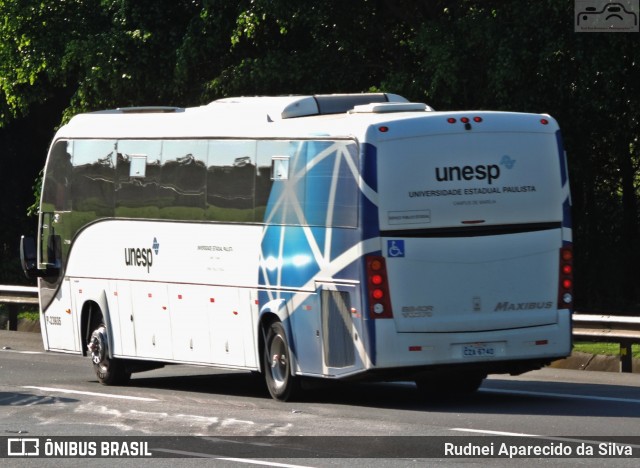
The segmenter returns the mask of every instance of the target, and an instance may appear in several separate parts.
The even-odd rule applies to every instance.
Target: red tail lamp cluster
[[[573,303],[573,252],[572,247],[564,247],[560,249],[560,264],[559,289],[558,308],[564,309],[572,307]]]
[[[370,317],[375,319],[380,318],[393,318],[390,299],[385,258],[381,256],[366,256],[366,270],[369,305],[369,313]]]

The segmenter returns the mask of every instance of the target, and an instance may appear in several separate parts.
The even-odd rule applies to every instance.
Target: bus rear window
[[[378,179],[380,199],[380,229],[386,230],[434,229],[558,222],[562,220],[562,202],[564,198],[560,172],[560,157],[555,136],[549,133],[497,133],[486,133],[438,135],[384,142],[378,150]]]

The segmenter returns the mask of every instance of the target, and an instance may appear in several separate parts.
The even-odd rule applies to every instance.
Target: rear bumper
[[[517,374],[542,367],[554,360],[568,356],[572,348],[570,310],[558,310],[558,323],[533,327],[475,332],[455,333],[396,333],[393,320],[377,320],[375,326],[375,354],[370,371],[383,372],[403,369],[407,371],[425,371],[455,367],[478,370],[484,373],[508,373]],[[469,356],[462,352],[465,347],[473,344],[484,343],[496,351],[490,356]]]

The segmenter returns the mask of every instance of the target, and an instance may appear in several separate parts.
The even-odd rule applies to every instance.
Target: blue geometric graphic
[[[259,284],[269,290],[269,300],[279,297],[279,290],[283,288],[313,288],[314,278],[332,279],[344,276],[349,268],[356,268],[352,264],[359,256],[356,247],[361,240],[358,229],[358,203],[363,182],[360,177],[356,143],[349,141],[329,141],[318,140],[293,143],[290,150],[290,175],[288,180],[274,180],[265,215],[261,251]],[[352,276],[356,272],[348,271]]]

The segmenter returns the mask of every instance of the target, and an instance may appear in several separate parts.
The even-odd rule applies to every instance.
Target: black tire
[[[91,358],[95,373],[100,383],[104,385],[124,385],[130,380],[131,372],[127,370],[125,363],[121,360],[115,359],[109,357],[107,328],[102,322],[93,331],[88,341],[88,351]]]
[[[287,341],[286,334],[281,322],[276,321],[267,326],[263,354],[263,368],[265,381],[270,394],[274,399],[282,401],[287,401],[293,398],[299,391],[300,386],[299,379],[293,376],[291,372],[291,366],[290,351]]]
[[[426,396],[442,398],[446,398],[471,394],[477,391],[486,376],[485,374],[464,374],[453,376],[450,375],[442,376],[435,375],[428,378],[416,380],[416,384],[420,393]]]

